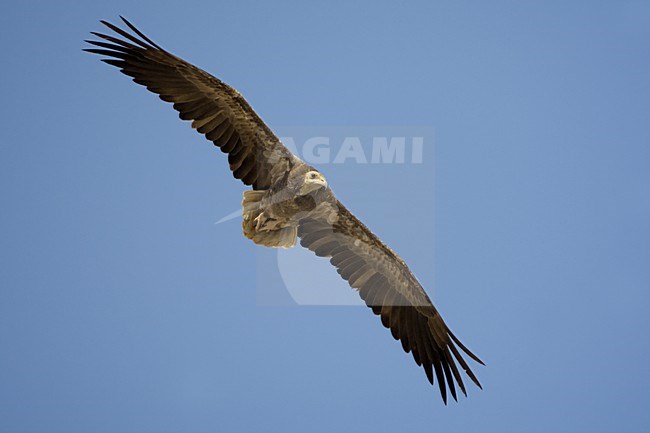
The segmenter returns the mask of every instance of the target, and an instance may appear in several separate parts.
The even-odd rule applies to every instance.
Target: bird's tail
[[[242,223],[243,233],[246,237],[252,240],[257,244],[268,247],[279,248],[290,248],[295,246],[297,238],[297,227],[292,226],[277,228],[271,228],[264,224],[265,220],[264,210],[261,202],[267,191],[251,190],[244,191],[242,204],[243,210],[243,219]]]

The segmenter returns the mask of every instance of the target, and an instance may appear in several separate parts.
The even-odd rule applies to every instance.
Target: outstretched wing
[[[302,162],[286,148],[237,91],[213,76],[163,49],[148,38],[125,19],[121,18],[137,37],[105,21],[100,21],[124,39],[96,32],[91,33],[105,41],[85,41],[100,48],[84,49],[89,52],[110,57],[102,61],[119,68],[124,74],[133,77],[133,81],[158,94],[163,101],[171,102],[182,120],[192,120],[192,126],[227,154],[233,176],[256,189],[267,189],[288,174],[293,165]]]
[[[390,329],[394,338],[401,341],[404,351],[412,353],[416,363],[423,367],[430,383],[434,384],[434,372],[444,402],[447,402],[447,385],[453,398],[457,399],[455,383],[459,386],[463,394],[467,395],[465,387],[457,366],[456,361],[475,384],[480,387],[480,383],[460,353],[458,347],[477,363],[484,364],[481,360],[469,351],[449,329],[423,289],[403,260],[377,237],[339,202],[335,201],[317,215],[300,220],[298,231],[302,246],[311,250],[318,256],[328,257],[339,273],[358,293],[375,314],[380,315],[383,325]]]

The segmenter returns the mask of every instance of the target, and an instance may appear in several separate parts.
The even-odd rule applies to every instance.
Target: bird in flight
[[[301,160],[287,149],[238,92],[217,78],[161,48],[128,21],[121,17],[131,33],[108,22],[102,21],[116,36],[92,32],[99,40],[86,40],[95,47],[84,50],[105,57],[102,61],[114,66],[163,100],[171,103],[181,119],[191,121],[191,126],[225,153],[234,176],[250,188],[243,195],[243,234],[258,245],[277,248],[289,248],[295,246],[299,238],[300,245],[329,260],[343,279],[354,289],[402,345],[405,352],[411,352],[416,363],[423,368],[430,383],[437,382],[443,402],[447,404],[447,387],[453,398],[457,400],[456,384],[465,396],[467,393],[457,363],[477,386],[482,387],[460,351],[479,363],[484,363],[462,344],[447,326],[421,285],[402,259],[376,236],[337,199],[321,173]]]

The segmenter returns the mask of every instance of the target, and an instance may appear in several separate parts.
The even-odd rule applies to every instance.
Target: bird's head
[[[324,176],[319,172],[315,170],[312,170],[307,172],[304,176],[302,184],[300,188],[300,195],[306,195],[312,192],[321,188],[327,188],[327,182]]]

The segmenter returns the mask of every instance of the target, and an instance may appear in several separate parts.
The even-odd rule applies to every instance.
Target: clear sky
[[[107,2],[11,2],[3,6],[0,22],[2,54],[0,153],[0,432],[130,432],[649,432],[650,329],[650,5],[644,1],[344,2],[133,2]],[[288,295],[273,255],[242,237],[238,220],[214,223],[238,207],[244,187],[232,178],[223,155],[177,118],[171,107],[81,49],[89,31],[101,30],[99,19],[117,20],[118,13],[128,17],[159,44],[234,85],[273,129],[310,128],[340,132],[342,127],[433,128],[436,146],[427,146],[423,165],[324,164],[320,166],[342,200],[412,266],[452,329],[488,366],[474,368],[485,389],[468,386],[469,396],[445,407],[421,370],[366,307],[296,305]],[[302,274],[315,274],[320,262],[300,261]],[[275,304],[264,297],[270,292],[286,296]]]

